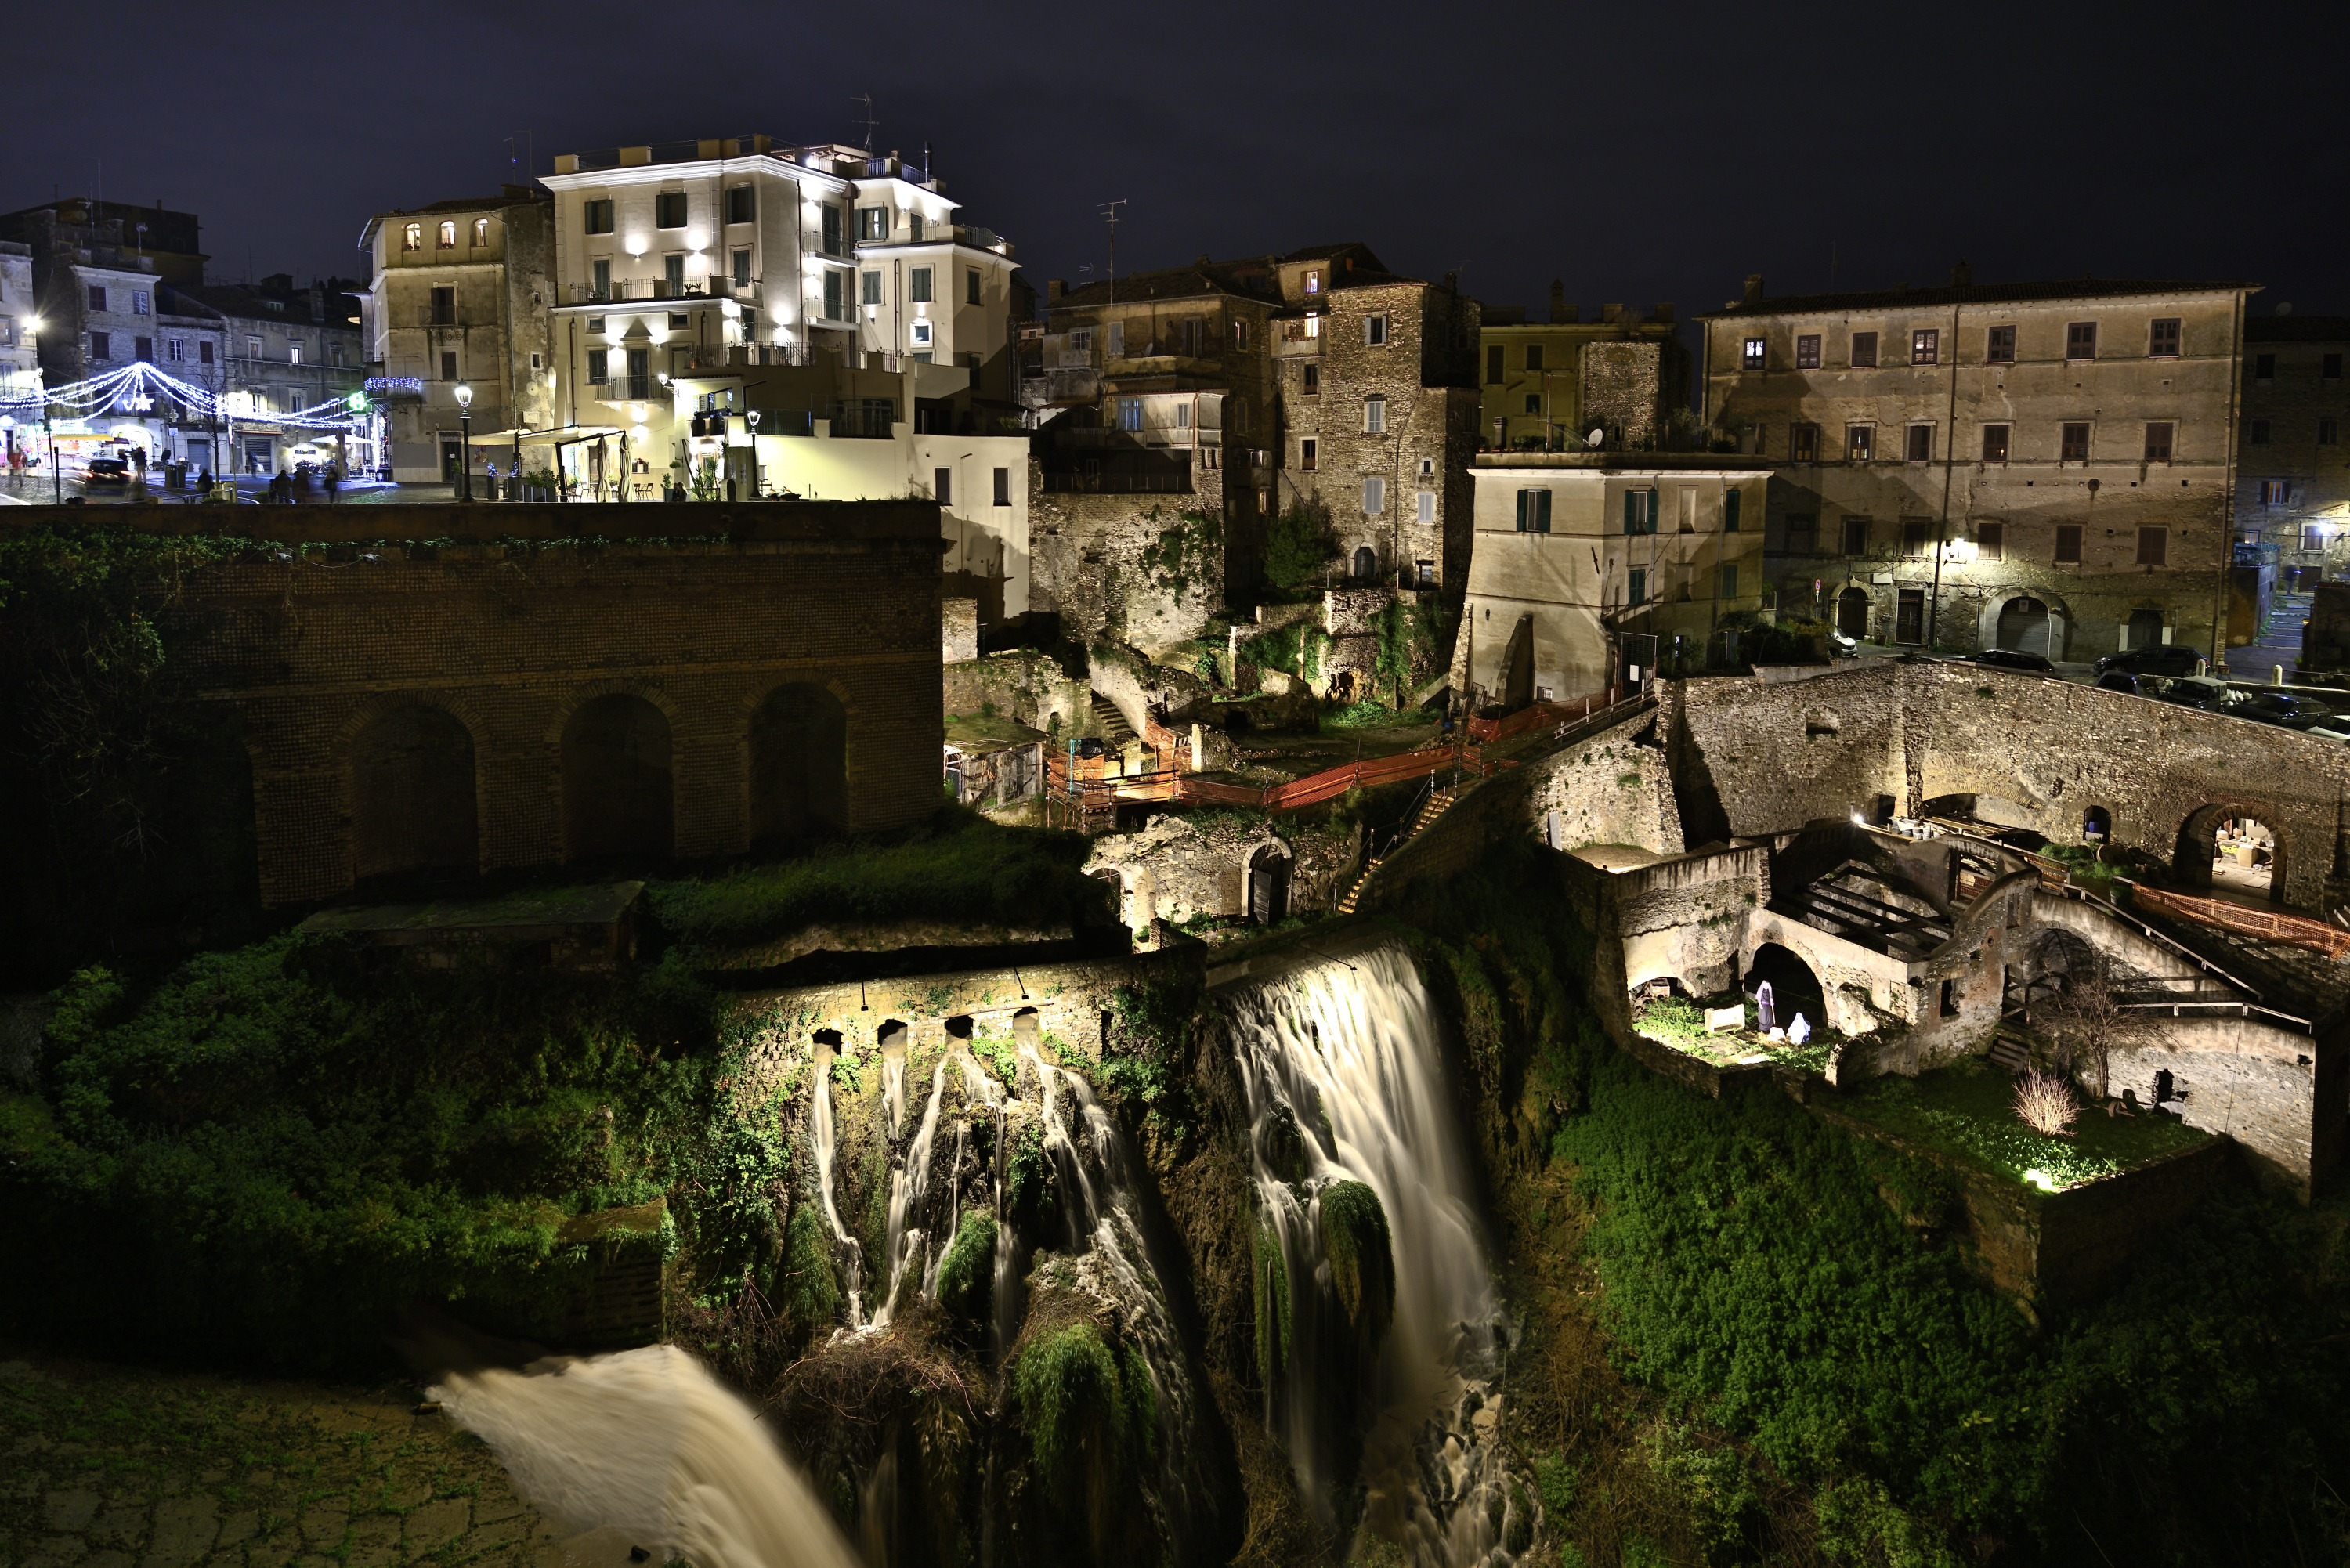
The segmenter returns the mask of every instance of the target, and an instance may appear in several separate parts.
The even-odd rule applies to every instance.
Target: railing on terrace
[[[711,275],[673,283],[665,278],[617,279],[601,288],[591,283],[575,283],[565,286],[565,300],[571,305],[616,304],[658,300],[731,299],[755,305],[763,293],[757,279],[739,286],[724,275]]]
[[[1043,490],[1047,493],[1163,493],[1186,494],[1194,493],[1191,471],[1188,464],[1178,472],[1148,473],[1045,472],[1043,476]]]

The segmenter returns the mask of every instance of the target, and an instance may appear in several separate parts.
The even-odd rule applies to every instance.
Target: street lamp
[[[459,381],[454,389],[454,395],[461,410],[461,461],[457,501],[469,502],[473,499],[470,471],[470,408],[473,394],[469,383]]]

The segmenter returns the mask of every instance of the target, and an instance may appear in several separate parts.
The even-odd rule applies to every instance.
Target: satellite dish
[[[1602,444],[1604,438],[1604,428],[1595,427],[1588,434],[1586,438],[1586,445],[1596,448]]]

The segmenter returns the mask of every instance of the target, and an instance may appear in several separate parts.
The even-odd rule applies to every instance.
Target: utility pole
[[[1127,204],[1127,199],[1118,199],[1097,204],[1108,225],[1108,303],[1115,303],[1115,234],[1118,218],[1118,208]]]

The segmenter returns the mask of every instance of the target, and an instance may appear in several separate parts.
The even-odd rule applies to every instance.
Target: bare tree
[[[2116,1049],[2126,1049],[2150,1041],[2157,1035],[2157,1024],[2147,1013],[2128,1009],[2120,1002],[2107,979],[2098,971],[2070,975],[2067,984],[2043,1016],[2043,1026],[2063,1050],[2065,1065],[2085,1062],[2095,1069],[2096,1096],[2109,1116],[2116,1113],[2109,1085],[2111,1057]]]
[[[2019,1117],[2034,1130],[2048,1136],[2070,1136],[2071,1124],[2076,1119],[2080,1108],[2068,1081],[2062,1075],[2032,1069],[2017,1077],[2013,1093],[2013,1106]]]

